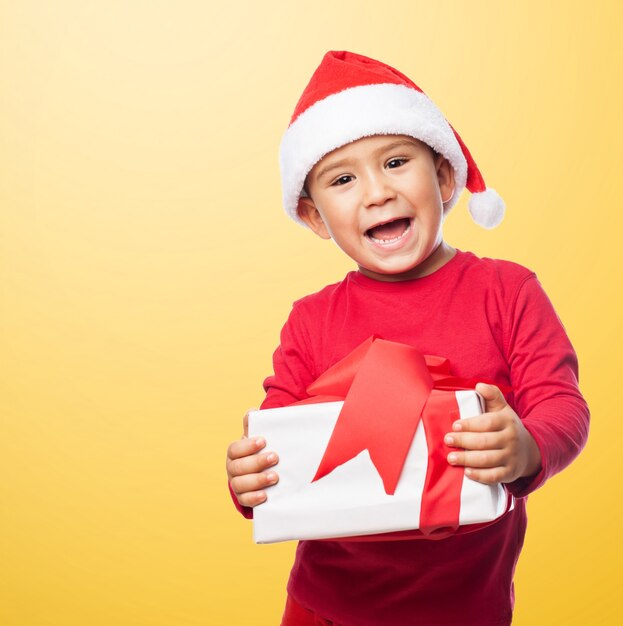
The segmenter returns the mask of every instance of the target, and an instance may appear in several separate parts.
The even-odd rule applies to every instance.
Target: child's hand
[[[478,382],[476,389],[485,399],[485,414],[458,420],[453,425],[453,432],[446,435],[444,441],[447,445],[463,449],[448,453],[448,462],[453,465],[464,465],[466,476],[484,484],[509,483],[520,477],[535,475],[541,469],[541,458],[539,448],[517,414],[507,403],[500,389],[496,386]]]
[[[253,507],[266,501],[266,493],[261,489],[267,486],[275,484],[278,480],[278,476],[275,471],[266,472],[262,471],[276,464],[278,460],[276,453],[272,452],[258,454],[261,449],[265,447],[266,442],[262,437],[248,438],[248,411],[243,420],[243,434],[242,438],[228,446],[226,467],[229,483],[240,504],[244,506]]]

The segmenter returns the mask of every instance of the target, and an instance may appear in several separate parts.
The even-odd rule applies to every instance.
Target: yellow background
[[[593,412],[589,445],[575,463],[530,497],[528,538],[516,573],[516,625],[615,624],[620,613],[621,487],[621,285],[622,10],[619,2],[462,2],[364,1],[266,2],[56,1],[0,2],[0,622],[4,626],[187,626],[203,624],[278,624],[295,544],[253,545],[250,524],[235,512],[226,488],[224,463],[227,444],[240,436],[242,414],[262,400],[261,380],[271,371],[271,355],[293,300],[341,278],[353,265],[334,245],[320,240],[282,215],[277,154],[279,141],[302,89],[327,49],[348,49],[384,60],[408,74],[436,101],[466,141],[487,180],[507,200],[507,218],[495,231],[483,231],[469,220],[466,193],[446,222],[445,238],[459,249],[516,261],[536,270],[579,354],[581,387]]]

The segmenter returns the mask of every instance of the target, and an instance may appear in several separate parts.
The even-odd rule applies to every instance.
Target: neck
[[[436,271],[453,258],[456,253],[456,249],[442,241],[434,251],[429,256],[416,266],[407,271],[396,274],[383,274],[371,271],[359,265],[360,273],[370,278],[384,282],[396,282],[420,278],[428,275]]]

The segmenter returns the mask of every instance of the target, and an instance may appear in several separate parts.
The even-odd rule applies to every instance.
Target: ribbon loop
[[[316,474],[312,482],[321,478],[367,449],[373,463],[382,479],[386,493],[394,494],[408,452],[423,410],[434,384],[423,356],[415,348],[402,344],[377,339],[363,344],[352,353],[362,357],[345,399],[343,406]],[[352,361],[347,365],[352,368]]]

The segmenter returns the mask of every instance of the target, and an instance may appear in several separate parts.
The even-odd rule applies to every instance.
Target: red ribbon
[[[463,466],[449,466],[446,456],[451,448],[439,444],[459,415],[455,395],[443,392],[474,388],[477,382],[486,380],[457,378],[450,375],[450,363],[446,358],[422,354],[411,346],[385,340],[372,336],[324,373],[306,389],[311,397],[296,404],[325,402],[343,400],[343,405],[328,444],[313,481],[319,480],[366,449],[383,482],[386,494],[394,494],[417,427],[422,419],[428,447],[428,462],[421,508],[419,529],[425,536],[440,531],[455,531],[459,525],[460,495],[464,471]],[[497,385],[506,393],[511,388]]]

